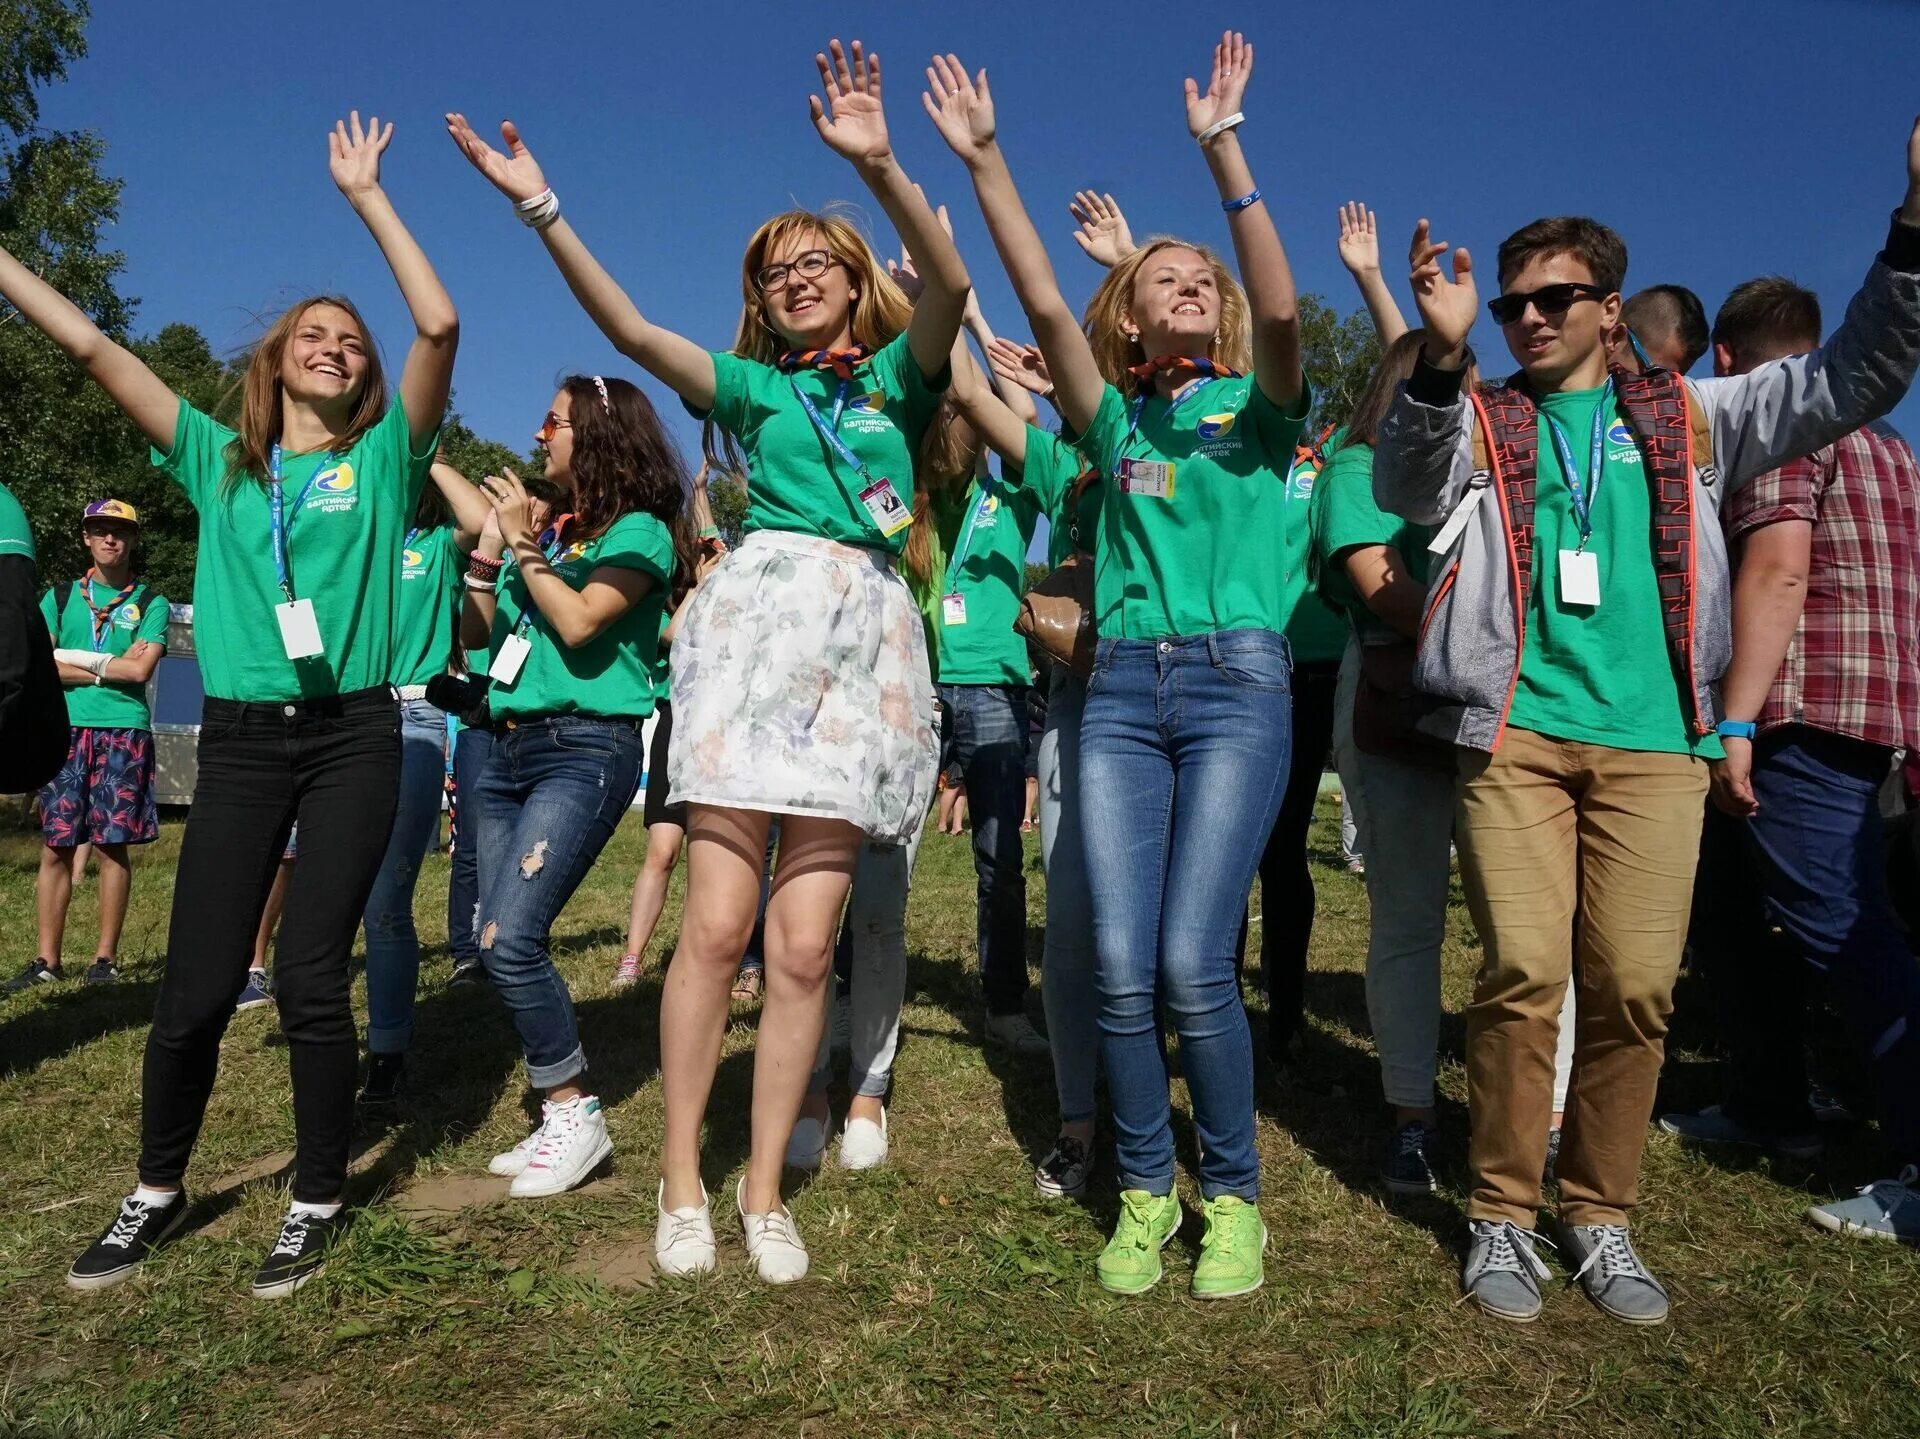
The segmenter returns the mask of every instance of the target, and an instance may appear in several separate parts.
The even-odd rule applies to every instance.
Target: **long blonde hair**
[[[1133,383],[1128,369],[1148,359],[1138,339],[1127,334],[1123,321],[1132,313],[1135,282],[1140,271],[1156,252],[1178,247],[1199,255],[1211,269],[1219,297],[1220,320],[1206,357],[1243,374],[1252,369],[1250,318],[1245,292],[1219,256],[1207,247],[1169,236],[1156,236],[1115,265],[1090,299],[1082,321],[1099,370],[1109,383],[1124,391]]]
[[[912,524],[901,557],[905,578],[917,594],[945,577],[932,574],[931,540],[936,521],[933,512],[936,499],[948,499],[968,492],[984,444],[979,434],[961,415],[950,394],[944,398],[924,434],[915,458]]]
[[[755,282],[755,275],[766,263],[766,254],[791,237],[813,231],[833,257],[847,266],[858,293],[853,303],[850,326],[854,342],[878,350],[906,330],[913,308],[905,293],[888,275],[860,230],[847,216],[831,209],[819,213],[796,209],[775,216],[763,223],[749,240],[741,264],[742,310],[731,353],[765,364],[773,364],[789,347],[768,321],[765,302]],[[734,437],[708,421],[701,430],[704,457],[715,469],[741,475],[745,460]]]
[[[280,439],[284,425],[283,388],[280,373],[286,350],[305,313],[318,305],[336,308],[351,316],[360,333],[367,364],[362,388],[347,425],[332,447],[336,453],[345,453],[384,416],[389,401],[383,365],[369,329],[354,303],[343,296],[322,294],[302,299],[283,311],[249,353],[243,373],[228,392],[229,400],[236,390],[241,398],[235,438],[226,448],[228,486],[236,484],[245,475],[265,484],[270,476],[272,446]]]

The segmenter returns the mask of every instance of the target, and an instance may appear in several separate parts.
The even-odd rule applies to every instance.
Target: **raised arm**
[[[430,469],[430,477],[453,513],[456,547],[463,550],[471,548],[484,526],[492,508],[485,495],[455,467],[436,457]]]
[[[1406,333],[1408,326],[1381,273],[1375,214],[1360,202],[1348,202],[1340,208],[1338,250],[1341,261],[1354,280],[1372,320],[1380,346],[1384,349]]]
[[[935,56],[927,73],[930,89],[923,102],[943,138],[967,166],[990,233],[1055,381],[1057,402],[1065,419],[1078,432],[1084,432],[1093,422],[1106,386],[1077,318],[1062,295],[1047,252],[1022,203],[995,136],[996,122],[985,69],[972,80],[956,55]]]
[[[569,650],[587,644],[637,604],[655,583],[653,575],[623,566],[601,565],[591,572],[582,588],[576,591],[552,569],[540,545],[532,520],[532,501],[521,480],[508,469],[500,476],[486,476],[480,483],[494,511],[500,537],[512,551],[530,599],[554,635]],[[484,598],[470,592],[470,598]]]
[[[865,52],[857,39],[852,43],[851,61],[836,38],[827,54],[815,54],[825,96],[809,97],[814,126],[827,146],[850,162],[881,206],[906,247],[915,257],[923,287],[908,328],[908,344],[923,375],[932,378],[943,370],[961,323],[963,305],[971,283],[957,250],[924,197],[902,169],[892,151],[883,106],[879,55]]]
[[[173,448],[179,403],[177,395],[134,354],[105,335],[84,312],[5,250],[0,248],[0,294],[76,363],[80,364],[155,447],[166,453]]]
[[[1069,212],[1079,224],[1074,237],[1084,254],[1109,270],[1133,252],[1136,247],[1124,214],[1111,194],[1079,191],[1069,205]]]
[[[987,446],[1008,466],[1019,469],[1025,466],[1027,425],[1032,422],[1011,408],[996,395],[968,350],[964,339],[957,339],[952,356],[953,378],[949,393],[957,410],[978,433]]]
[[[328,135],[331,177],[377,242],[396,280],[417,330],[400,377],[399,387],[414,448],[418,450],[438,432],[449,395],[459,329],[456,309],[427,257],[399,217],[379,182],[380,158],[392,140],[393,126],[373,117],[364,129],[356,109]]]
[[[460,113],[448,113],[445,118],[450,136],[476,169],[513,202],[521,219],[535,228],[576,300],[619,352],[635,361],[696,409],[709,410],[716,399],[716,384],[712,356],[688,339],[645,320],[629,296],[600,265],[564,218],[542,171],[511,121],[500,124],[505,154],[484,142]]]
[[[1255,378],[1264,396],[1285,411],[1293,408],[1304,390],[1297,302],[1293,277],[1268,206],[1261,200],[1234,128],[1218,129],[1220,122],[1237,119],[1254,60],[1254,48],[1237,32],[1225,32],[1215,51],[1212,75],[1204,95],[1190,77],[1185,83],[1188,130],[1199,142],[1229,218],[1229,229],[1250,311]]]

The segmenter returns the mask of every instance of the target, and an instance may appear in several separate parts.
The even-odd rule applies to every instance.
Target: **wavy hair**
[[[690,477],[677,446],[667,434],[652,403],[636,385],[616,377],[604,377],[606,401],[591,375],[567,375],[559,385],[570,397],[573,537],[585,539],[601,536],[619,517],[631,513],[650,513],[664,524],[672,540],[675,568],[667,588],[689,581],[695,572],[695,538],[689,507]]]
[[[223,403],[230,404],[237,392],[239,399],[235,438],[226,447],[228,470],[225,483],[230,488],[247,476],[264,485],[271,479],[271,448],[280,438],[284,425],[284,397],[280,371],[289,344],[306,312],[319,305],[340,309],[351,317],[359,330],[368,367],[348,423],[333,447],[336,454],[344,454],[386,414],[388,395],[383,364],[369,328],[354,303],[343,296],[322,294],[302,299],[283,311],[249,352],[244,370],[228,391]]]
[[[1098,368],[1109,383],[1124,391],[1132,382],[1128,369],[1148,359],[1138,339],[1128,335],[1122,321],[1132,313],[1135,284],[1141,270],[1157,252],[1172,248],[1186,249],[1202,257],[1213,273],[1220,304],[1220,322],[1206,356],[1243,374],[1252,369],[1250,314],[1244,290],[1217,254],[1207,247],[1168,236],[1156,236],[1113,266],[1087,305],[1082,321]]]
[[[944,398],[924,434],[915,457],[912,523],[901,557],[906,580],[917,594],[945,577],[932,574],[932,534],[935,527],[934,507],[937,501],[965,495],[974,476],[982,448],[982,439],[948,394]]]
[[[1413,373],[1426,335],[1425,328],[1414,327],[1388,345],[1348,415],[1346,444],[1372,447],[1376,444],[1379,430],[1400,388]],[[1471,390],[1479,381],[1477,358],[1470,347],[1466,347],[1464,364],[1467,372],[1466,389]]]

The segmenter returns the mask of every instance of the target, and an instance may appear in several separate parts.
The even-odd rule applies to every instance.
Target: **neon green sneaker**
[[[1121,1212],[1112,1238],[1097,1261],[1097,1276],[1102,1286],[1112,1292],[1131,1295],[1144,1292],[1160,1280],[1163,1270],[1161,1252],[1178,1230],[1182,1214],[1176,1195],[1154,1196],[1143,1190],[1132,1189],[1121,1192]]]
[[[1267,1232],[1257,1207],[1233,1195],[1222,1195],[1204,1203],[1205,1232],[1202,1240],[1201,1255],[1192,1274],[1192,1295],[1197,1299],[1221,1299],[1247,1294],[1259,1288],[1264,1281],[1263,1258]]]

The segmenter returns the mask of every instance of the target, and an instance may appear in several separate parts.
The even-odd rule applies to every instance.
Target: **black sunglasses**
[[[1545,317],[1555,317],[1565,314],[1575,302],[1583,298],[1602,299],[1611,292],[1597,285],[1579,282],[1563,282],[1544,286],[1531,292],[1502,294],[1488,301],[1488,311],[1498,324],[1504,325],[1519,321],[1530,303]]]

